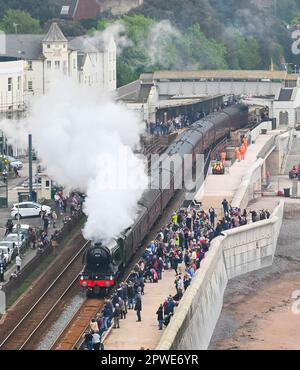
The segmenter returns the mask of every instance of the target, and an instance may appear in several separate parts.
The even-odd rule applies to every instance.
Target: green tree
[[[37,34],[42,32],[40,25],[38,20],[31,17],[31,16],[28,12],[20,10],[15,10],[11,9],[7,10],[0,23],[0,28],[7,33],[15,33],[17,27],[17,32],[24,34]]]

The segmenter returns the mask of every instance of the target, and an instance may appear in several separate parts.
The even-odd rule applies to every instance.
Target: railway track
[[[67,326],[62,332],[59,337],[51,347],[52,350],[71,350],[77,347],[78,343],[80,347],[80,342],[86,330],[91,318],[95,317],[98,312],[100,312],[104,305],[104,300],[94,299],[87,299],[74,315]]]
[[[76,253],[69,262],[61,271],[48,288],[42,292],[42,293],[25,314],[10,331],[4,339],[1,338],[0,349],[7,350],[34,349],[34,343],[38,343],[39,339],[43,336],[43,328],[49,328],[49,321],[51,321],[51,316],[59,306],[64,298],[68,295],[72,288],[78,281],[78,276],[82,266],[82,256],[85,249],[89,243],[85,241],[77,250]]]

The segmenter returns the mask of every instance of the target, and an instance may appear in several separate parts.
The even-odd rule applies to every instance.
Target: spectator
[[[121,310],[118,303],[115,306],[115,308],[113,314],[114,324],[114,328],[120,328],[119,319],[120,321],[121,314]]]
[[[141,289],[139,286],[138,291],[135,297],[135,310],[137,314],[137,322],[140,322],[141,320],[142,303]]]
[[[93,334],[94,333],[99,333],[99,328],[96,320],[93,318],[90,323],[90,328]]]
[[[162,330],[163,329],[164,317],[164,311],[163,306],[161,303],[156,313],[159,326],[159,330]]]
[[[21,268],[22,262],[22,260],[19,254],[16,256],[16,261],[17,273],[19,273]]]

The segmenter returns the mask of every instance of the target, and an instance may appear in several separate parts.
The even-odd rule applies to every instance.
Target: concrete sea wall
[[[222,309],[224,292],[229,279],[271,265],[273,260],[283,217],[284,201],[281,201],[268,220],[264,220],[235,229],[227,231],[224,236],[213,240],[211,247],[194,278],[192,283],[184,295],[171,322],[165,331],[157,347],[158,350],[200,350],[207,349]]]

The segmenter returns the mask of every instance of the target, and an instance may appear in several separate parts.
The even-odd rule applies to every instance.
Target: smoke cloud
[[[152,65],[158,64],[161,65],[167,65],[171,62],[169,60],[170,56],[167,49],[176,39],[180,39],[182,35],[178,29],[171,25],[170,20],[163,20],[153,25],[150,29],[149,36],[147,42],[148,46],[147,51],[148,49],[148,57]]]
[[[87,196],[84,211],[88,217],[84,230],[84,236],[95,241],[106,241],[113,237],[117,237],[120,232],[131,225],[137,212],[137,202],[147,184],[147,179],[144,162],[134,154],[134,149],[138,148],[141,128],[138,118],[133,112],[103,96],[99,99],[97,94],[92,89],[76,83],[69,79],[61,79],[54,81],[48,93],[36,101],[28,118],[19,123],[1,122],[0,127],[6,134],[10,142],[13,139],[26,147],[27,133],[32,132],[34,146],[47,169],[47,172],[51,178],[70,190],[79,190],[85,192]]]
[[[124,25],[120,23],[112,23],[106,27],[103,31],[96,31],[92,37],[87,37],[85,40],[95,46],[97,49],[101,49],[102,45],[108,45],[112,36],[117,46],[117,53],[119,56],[124,49],[133,45],[132,41],[128,37],[126,33],[126,29]]]

